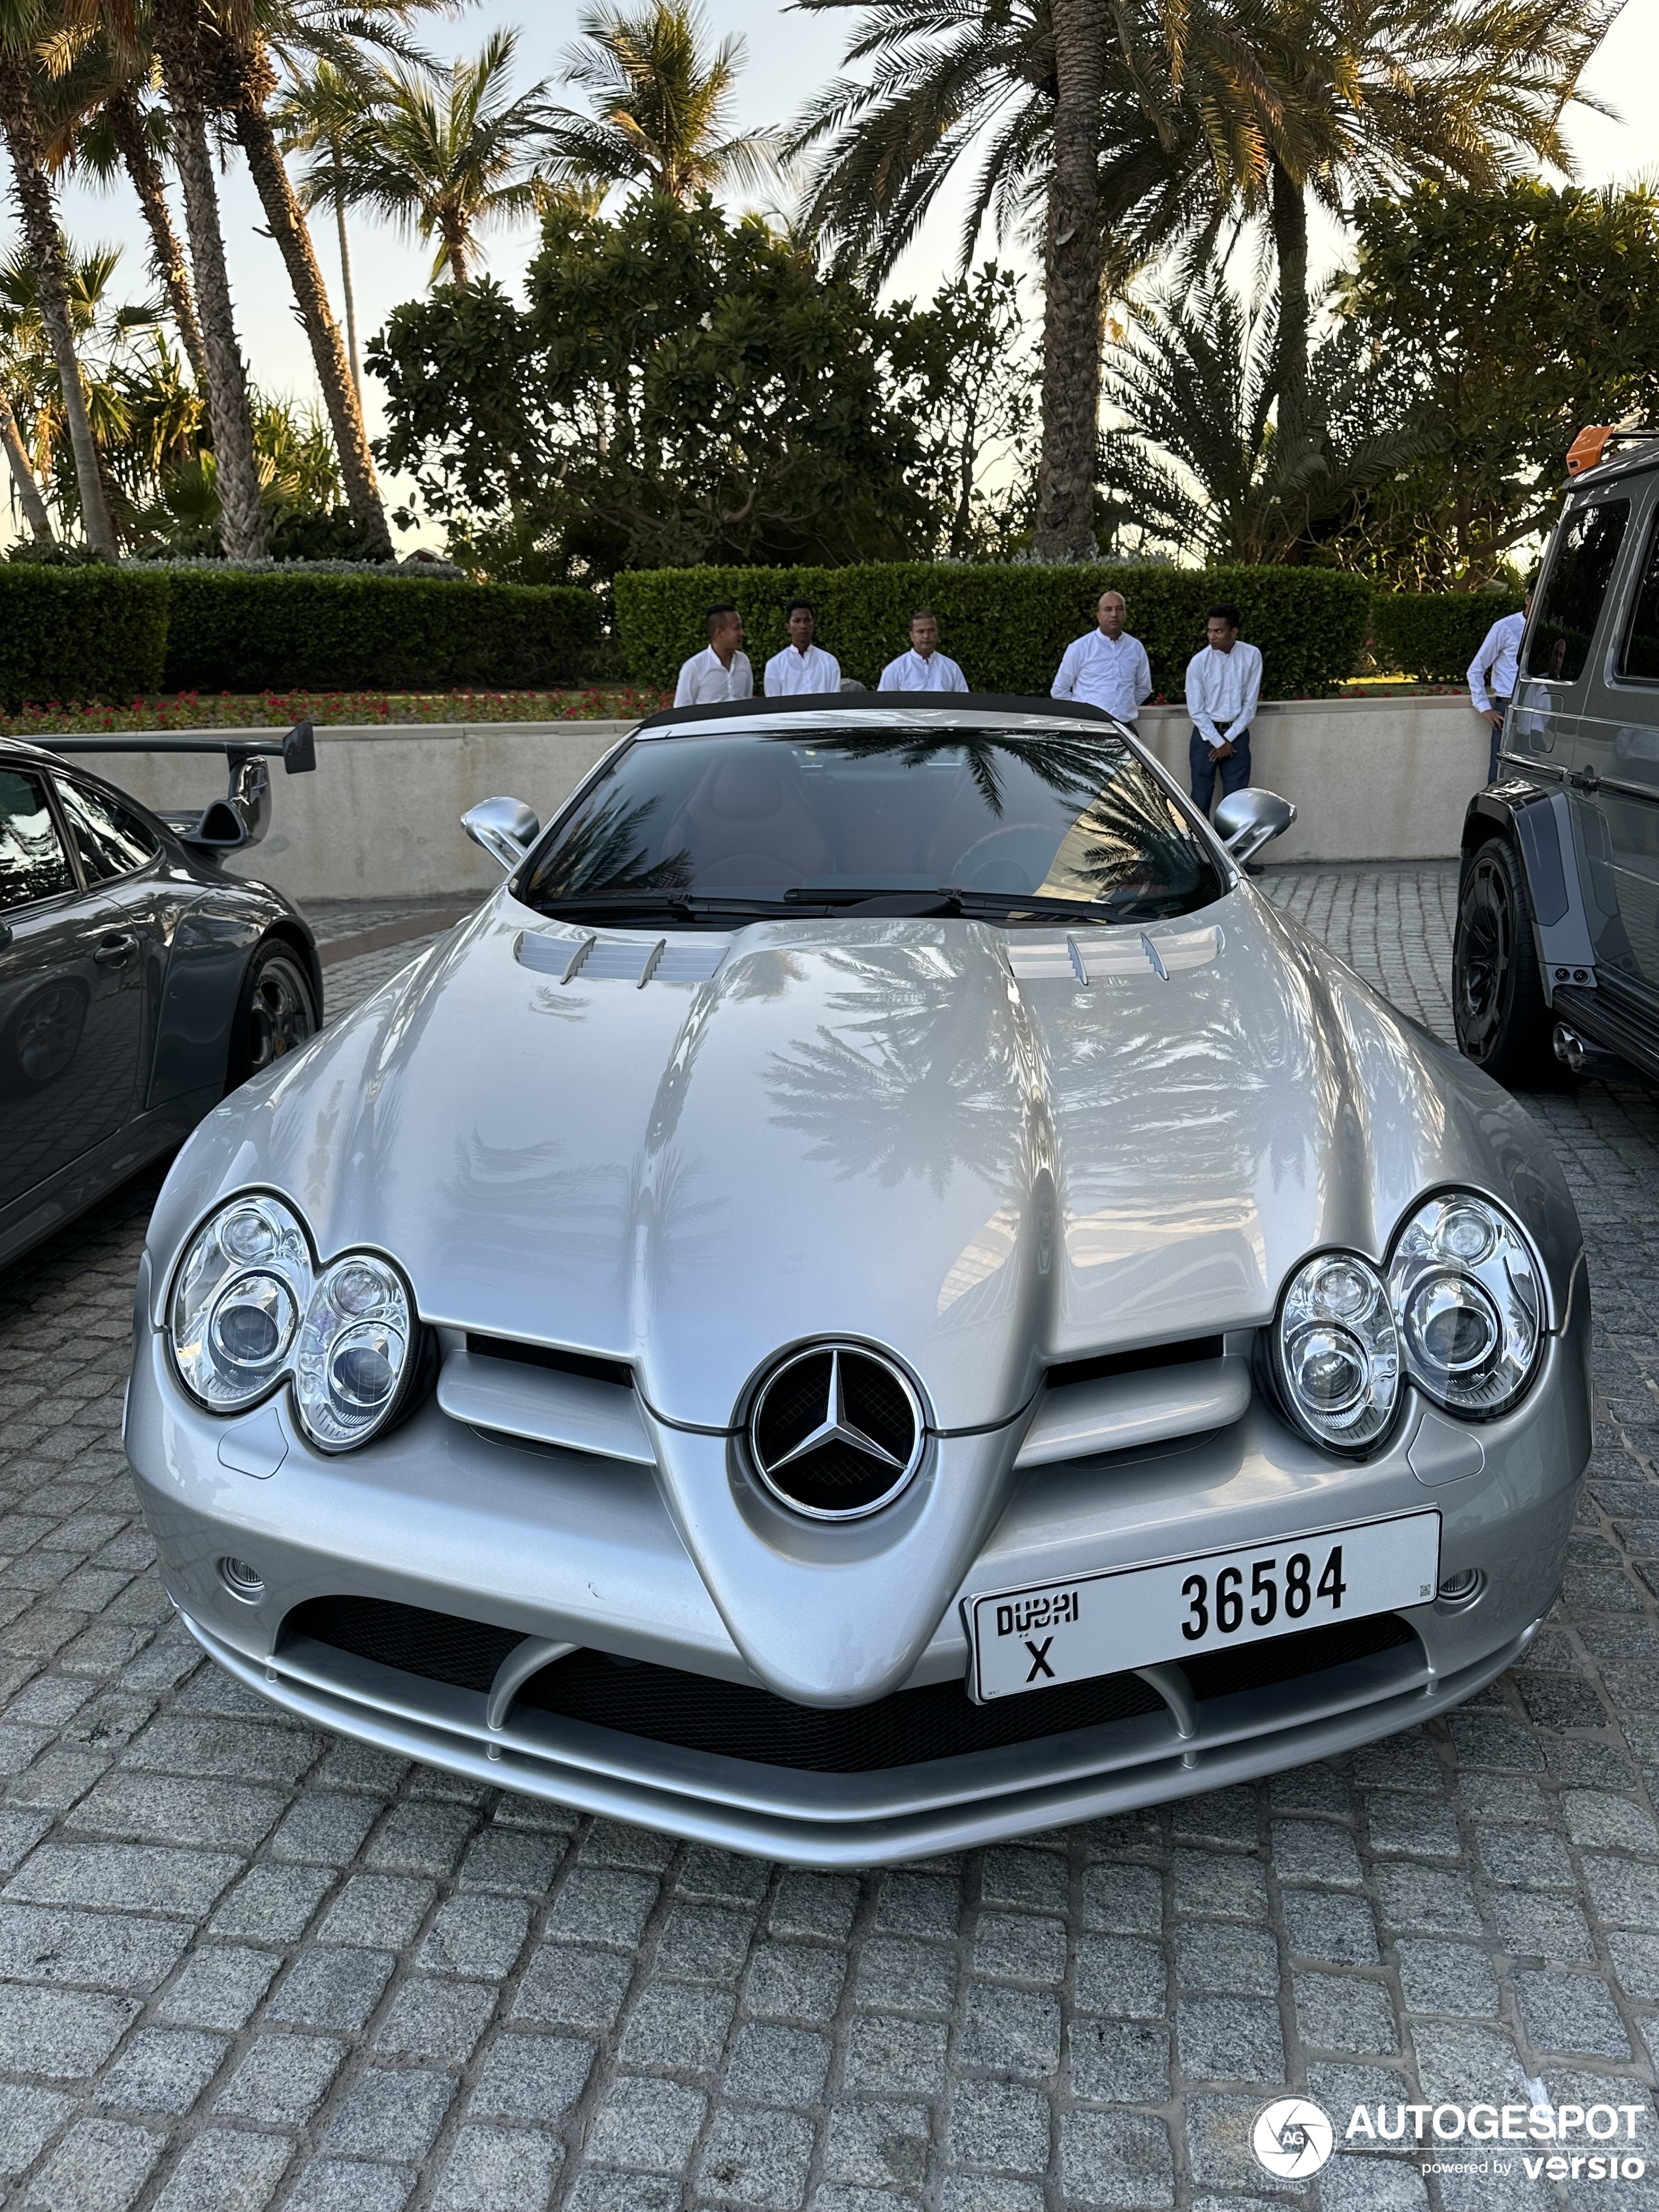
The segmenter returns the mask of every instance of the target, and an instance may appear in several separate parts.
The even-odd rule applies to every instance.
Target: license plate
[[[1431,1601],[1438,1583],[1440,1516],[1431,1511],[1153,1566],[1110,1571],[969,1598],[963,1605],[971,1646],[973,1694],[981,1703]]]

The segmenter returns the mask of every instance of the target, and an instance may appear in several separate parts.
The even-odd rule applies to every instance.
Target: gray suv
[[[1659,1083],[1659,431],[1625,431],[1591,447],[1595,462],[1573,480],[1534,594],[1500,751],[1500,780],[1471,800],[1463,830],[1452,991],[1457,1040],[1466,1055],[1510,1087],[1542,1087],[1567,1067],[1583,1073],[1622,1060],[1644,1078]]]

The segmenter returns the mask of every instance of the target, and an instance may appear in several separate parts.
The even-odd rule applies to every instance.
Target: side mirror
[[[1215,810],[1214,826],[1230,854],[1243,866],[1259,850],[1289,829],[1298,817],[1294,804],[1266,789],[1246,787],[1224,797]]]
[[[539,819],[523,801],[501,795],[482,801],[462,817],[462,826],[467,836],[509,873],[518,867],[540,834]]]

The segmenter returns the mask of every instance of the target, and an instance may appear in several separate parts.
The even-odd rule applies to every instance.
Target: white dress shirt
[[[1238,639],[1227,652],[1206,645],[1188,662],[1184,693],[1194,725],[1210,746],[1218,746],[1249,729],[1258,707],[1263,661],[1258,647]]]
[[[1516,683],[1518,655],[1525,627],[1525,614],[1519,611],[1499,619],[1492,625],[1467,673],[1473,706],[1483,714],[1491,709],[1497,700],[1512,698]]]
[[[936,649],[926,657],[911,648],[889,663],[882,672],[878,687],[880,691],[938,691],[966,693],[969,688],[958,664]]]
[[[802,654],[793,642],[767,661],[764,674],[764,694],[770,697],[833,693],[840,690],[841,673],[837,659],[813,643]]]
[[[1057,699],[1076,698],[1097,706],[1133,726],[1137,722],[1140,705],[1153,690],[1149,659],[1140,641],[1126,632],[1113,640],[1097,627],[1067,647],[1050,692]]]
[[[733,653],[729,671],[710,646],[685,661],[680,671],[673,703],[676,708],[750,698],[753,694],[752,668],[745,653],[740,649]]]

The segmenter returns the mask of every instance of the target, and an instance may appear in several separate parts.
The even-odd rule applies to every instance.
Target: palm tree
[[[1558,118],[1610,15],[1605,7],[1563,23],[1553,0],[1475,0],[1453,12],[1440,0],[1124,0],[1107,15],[1100,0],[800,0],[802,7],[861,9],[848,59],[875,62],[873,81],[834,83],[805,112],[793,143],[821,149],[806,200],[806,223],[879,272],[912,237],[944,181],[970,153],[980,155],[963,240],[964,260],[988,213],[1002,224],[1042,210],[1048,301],[1043,378],[1044,491],[1036,544],[1044,551],[1067,552],[1081,543],[1084,477],[1078,453],[1096,401],[1085,274],[1091,236],[1105,239],[1108,273],[1119,275],[1148,248],[1188,244],[1200,263],[1230,213],[1266,222],[1273,235],[1282,301],[1275,393],[1293,412],[1307,379],[1307,195],[1340,213],[1346,196],[1431,174],[1496,179],[1522,150],[1540,160],[1566,161]],[[1091,82],[1075,4],[1092,7],[1101,67],[1093,210],[1080,150],[1089,135],[1079,108],[1062,132],[1062,62]]]
[[[1265,223],[1273,240],[1279,297],[1279,357],[1273,384],[1281,415],[1292,415],[1304,404],[1309,369],[1308,202],[1310,197],[1340,220],[1356,197],[1397,191],[1431,177],[1490,188],[1514,172],[1521,159],[1572,172],[1573,158],[1559,126],[1566,103],[1601,104],[1577,89],[1579,76],[1624,1],[1564,11],[1552,0],[1477,0],[1454,10],[1439,0],[1211,0],[1189,19],[1182,94],[1197,118],[1226,118],[1225,136],[1206,121],[1216,197]]]
[[[641,183],[683,204],[697,191],[733,185],[754,190],[777,174],[784,135],[774,127],[734,135],[726,128],[733,89],[745,51],[741,37],[726,37],[708,54],[706,21],[693,0],[641,0],[641,5],[592,5],[580,18],[581,38],[566,52],[568,80],[588,94],[592,114],[559,109],[547,142],[551,158],[574,178],[613,184]]]
[[[327,60],[319,60],[309,71],[289,82],[274,118],[280,143],[286,154],[308,157],[301,178],[300,200],[308,211],[324,204],[331,207],[335,216],[349,358],[354,385],[361,396],[362,376],[343,158],[343,141],[362,109],[362,91],[355,76],[348,76]]]
[[[1377,483],[1433,450],[1440,433],[1430,423],[1391,414],[1385,381],[1352,330],[1340,330],[1313,349],[1304,404],[1293,419],[1276,406],[1279,346],[1278,301],[1270,299],[1251,314],[1224,280],[1212,273],[1182,294],[1169,294],[1137,313],[1131,332],[1106,353],[1103,396],[1124,425],[1103,437],[1103,475],[1113,485],[1119,531],[1135,532],[1142,544],[1208,562],[1276,562],[1305,550]]]
[[[83,529],[94,553],[113,559],[117,550],[70,325],[65,258],[35,107],[37,48],[52,27],[44,0],[0,0],[0,128],[10,156],[23,235],[38,289],[40,318],[56,368],[73,455]]]
[[[509,92],[518,33],[504,29],[489,34],[475,59],[457,58],[440,88],[407,66],[380,66],[369,81],[370,98],[340,143],[338,163],[326,192],[343,204],[365,205],[404,229],[436,245],[431,276],[465,284],[482,252],[478,234],[499,222],[535,213],[539,194],[534,161],[547,138],[550,114],[543,81],[514,99]]]
[[[268,106],[279,82],[273,50],[297,73],[307,53],[322,52],[338,69],[355,61],[349,37],[374,27],[374,15],[406,13],[408,9],[346,11],[323,0],[246,0],[235,7],[216,0],[221,27],[216,90],[246,161],[273,240],[281,252],[307,334],[339,459],[347,505],[374,558],[392,559],[393,547],[373,462],[357,380],[341,339],[301,201],[287,173]]]
[[[155,79],[153,57],[140,42],[112,36],[106,27],[77,33],[68,26],[45,49],[51,82],[41,96],[47,161],[53,173],[82,173],[106,188],[124,173],[137,195],[149,236],[152,268],[167,293],[173,320],[199,385],[207,388],[205,357],[184,246],[174,228],[161,164],[171,150],[171,134],[165,110],[146,99]]]
[[[228,557],[258,557],[267,549],[267,526],[256,464],[247,376],[236,334],[209,136],[213,65],[217,57],[218,25],[209,19],[206,0],[155,0],[150,17],[173,122],[174,156],[181,180],[205,360],[223,550]],[[118,33],[130,16],[127,0],[105,0],[105,19]]]
[[[1091,549],[1103,273],[1119,280],[1183,222],[1206,167],[1204,144],[1168,120],[1176,94],[1168,21],[1178,20],[1177,0],[1145,0],[1139,15],[1091,0],[807,0],[809,9],[858,6],[863,11],[846,58],[875,64],[872,78],[836,81],[807,109],[793,133],[792,152],[817,151],[803,209],[803,225],[872,276],[884,276],[920,228],[948,178],[970,156],[976,161],[959,245],[965,268],[988,217],[1001,234],[1018,225],[1041,235],[1046,286],[1039,509],[1033,544],[1044,557],[1076,558]]]
[[[44,547],[54,547],[57,543],[47,509],[9,398],[0,389],[0,446],[3,447],[13,481],[17,501],[22,509],[35,543]]]

